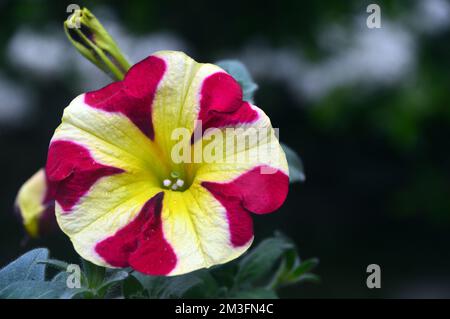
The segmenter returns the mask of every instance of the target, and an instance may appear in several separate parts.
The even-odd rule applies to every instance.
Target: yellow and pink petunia
[[[48,187],[48,181],[46,177],[44,169],[41,169],[22,185],[19,191],[16,199],[15,206],[22,220],[25,230],[30,237],[34,238],[51,233],[57,228],[55,217],[54,209],[55,204],[53,198],[52,189]]]
[[[158,52],[133,66],[122,81],[113,83],[97,91],[89,92],[76,97],[65,110],[62,120],[50,143],[46,171],[50,187],[54,195],[56,215],[59,226],[70,238],[77,252],[84,258],[98,265],[109,267],[131,267],[143,273],[153,275],[176,275],[227,262],[239,256],[249,248],[253,239],[253,227],[251,213],[266,214],[279,208],[287,196],[289,180],[286,159],[267,117],[261,109],[242,100],[242,91],[235,79],[216,65],[198,63],[183,53],[171,51]],[[270,134],[261,135],[233,153],[225,152],[227,157],[244,154],[245,161],[191,161],[180,162],[173,159],[173,148],[179,141],[173,139],[173,132],[180,128],[189,132],[188,147],[192,149],[205,148],[212,140],[207,138],[208,129],[214,128],[223,132],[231,128],[239,128],[242,135],[252,129],[266,129]],[[203,135],[199,138],[193,138],[200,124]],[[223,148],[230,140],[226,135]]]

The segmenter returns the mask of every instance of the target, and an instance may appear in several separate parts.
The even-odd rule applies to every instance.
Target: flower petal
[[[164,275],[172,271],[177,261],[176,256],[171,247],[165,239],[162,231],[161,214],[162,204],[164,193],[160,192],[148,201],[144,205],[136,218],[127,225],[119,230],[113,235],[98,243],[95,247],[96,252],[111,265],[117,267],[126,267],[131,266],[135,269],[147,274],[158,275]]]
[[[151,56],[135,65],[128,71],[123,81],[115,82],[100,90],[87,93],[84,101],[91,106],[109,112],[119,112],[127,117],[147,136],[152,139],[154,138],[153,124],[151,115],[153,100],[159,83],[164,75],[166,67],[164,61],[154,56]]]
[[[226,211],[231,243],[235,248],[245,245],[252,236],[251,227],[245,226],[251,222],[250,213],[263,214],[273,212],[281,206],[286,198],[288,191],[289,182],[287,162],[284,153],[272,128],[269,118],[257,107],[251,106],[258,114],[257,119],[250,124],[243,124],[233,127],[241,131],[235,131],[219,130],[223,135],[223,160],[209,163],[202,162],[198,164],[194,164],[195,182],[207,189]],[[196,143],[201,143],[209,138],[206,133],[202,140]]]
[[[257,119],[258,115],[257,111],[253,109],[249,103],[242,100],[242,89],[235,79],[223,71],[215,73],[206,78],[203,82],[200,95],[201,93],[200,111],[198,119],[202,121],[203,129],[205,130],[212,127],[218,128],[219,127],[232,126],[239,124],[252,122]]]
[[[143,273],[150,275],[179,275],[210,266],[227,262],[239,256],[248,249],[253,239],[253,227],[251,218],[248,212],[242,209],[233,212],[233,235],[230,231],[230,221],[225,208],[204,188],[199,185],[195,185],[185,192],[176,192],[166,191],[157,194],[144,205],[137,216],[114,234],[99,242],[95,247],[95,251],[108,265],[116,267],[125,267],[129,266]],[[239,240],[239,246],[233,243],[232,237]]]
[[[239,247],[232,244],[228,218],[226,209],[204,188],[197,184],[193,184],[186,192],[166,192],[162,213],[163,234],[177,256],[177,265],[168,275],[178,275],[219,264],[225,263],[236,258],[246,251],[253,241],[253,223],[247,212],[236,212],[236,216],[240,219],[239,228],[245,239]]]
[[[88,150],[82,146],[70,141],[56,140],[51,143],[49,150],[46,168],[46,171],[49,177],[51,187],[55,189],[54,194],[54,198],[64,211],[70,211],[73,206],[79,201],[100,178],[124,172],[123,170],[113,167],[100,164],[91,157]]]
[[[50,192],[44,169],[41,169],[28,180],[24,184],[19,191],[16,200],[16,206],[21,217],[25,228],[28,234],[32,237],[37,237],[52,232],[56,227],[56,222],[54,212],[54,201]]]
[[[202,150],[201,162],[192,164],[190,170],[194,173],[198,182],[206,181],[213,182],[229,182],[237,178],[241,175],[259,166],[262,175],[272,175],[277,173],[278,171],[288,176],[288,167],[286,157],[268,117],[262,110],[251,104],[252,109],[258,114],[257,118],[250,123],[239,124],[229,127],[205,132],[202,139],[196,142],[203,146],[196,148]],[[213,161],[207,159],[210,154],[206,149],[210,143],[216,143],[222,151],[221,157]],[[212,138],[216,133],[220,134],[221,139]],[[196,147],[194,143],[193,147],[194,151]]]
[[[50,145],[46,169],[50,183],[54,190],[56,201],[56,216],[61,229],[70,237],[78,253],[86,259],[99,265],[110,266],[94,249],[97,243],[114,234],[137,216],[145,203],[160,191],[157,174],[169,171],[164,163],[158,160],[157,146],[125,115],[120,112],[109,112],[93,107],[85,102],[85,95],[79,95],[65,110],[62,123],[55,132]]]
[[[184,53],[175,51],[159,51],[152,56],[165,62],[166,70],[156,92],[152,106],[152,116],[156,139],[162,146],[162,150],[166,152],[165,159],[170,159],[170,151],[176,142],[172,138],[172,133],[175,129],[186,128],[193,134],[197,121],[202,121],[203,130],[212,127],[223,127],[234,124],[251,122],[257,118],[257,112],[252,109],[248,103],[242,101],[242,91],[238,83],[229,75],[218,66],[211,64],[198,63]]]

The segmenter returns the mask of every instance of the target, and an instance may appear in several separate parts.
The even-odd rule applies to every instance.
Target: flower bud
[[[84,8],[75,11],[64,23],[64,29],[67,36],[77,50],[99,68],[116,80],[122,80],[124,75],[130,66],[116,43],[95,16],[87,9]]]

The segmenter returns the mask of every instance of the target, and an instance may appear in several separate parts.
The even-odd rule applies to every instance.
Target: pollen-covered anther
[[[184,180],[180,179],[177,179],[176,184],[178,187],[183,187],[184,183]]]
[[[183,179],[179,178],[179,174],[175,172],[171,172],[170,177],[166,179],[164,179],[162,183],[164,188],[169,189],[176,191],[176,190],[180,191],[184,190],[183,187],[185,185],[185,181]]]

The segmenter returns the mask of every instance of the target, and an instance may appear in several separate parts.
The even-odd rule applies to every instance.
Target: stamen
[[[183,187],[185,183],[183,179],[179,178],[180,176],[179,172],[173,171],[170,173],[170,177],[166,179],[164,179],[162,183],[164,188],[169,189],[176,191],[176,190],[180,191],[184,190]]]
[[[181,179],[177,179],[176,184],[177,185],[180,187],[182,187],[184,185],[184,181]]]

